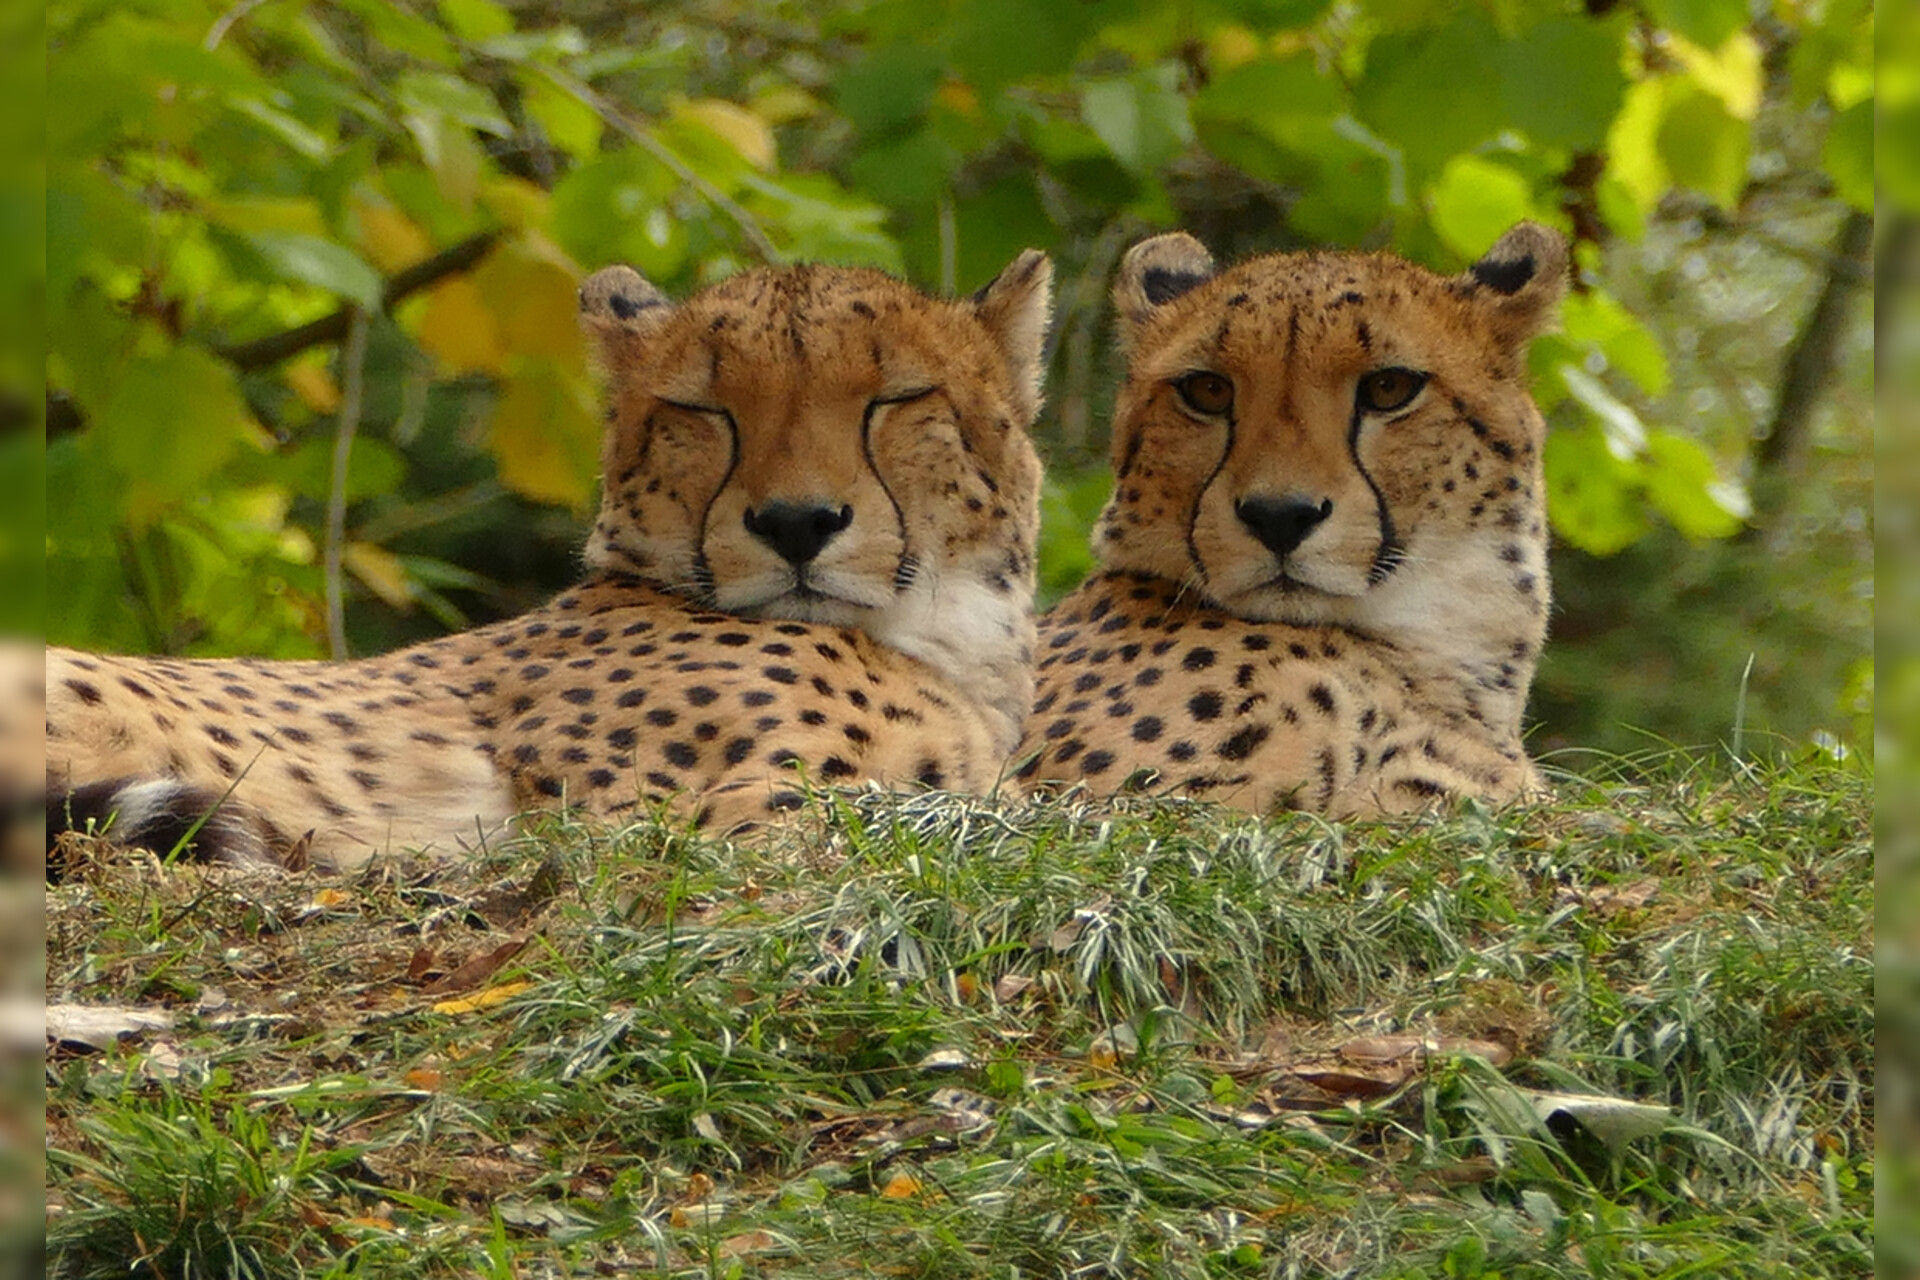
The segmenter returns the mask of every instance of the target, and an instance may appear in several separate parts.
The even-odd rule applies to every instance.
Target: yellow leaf
[[[427,233],[398,209],[388,205],[357,201],[353,207],[356,229],[356,241],[366,257],[383,271],[393,273],[420,262],[432,253],[432,242]]]
[[[502,372],[504,360],[500,336],[492,314],[473,280],[458,276],[435,287],[428,296],[417,335],[422,346],[434,355],[449,372],[478,372],[496,374]]]
[[[585,369],[585,351],[577,327],[579,271],[563,252],[537,233],[526,233],[500,245],[473,274],[473,281],[497,325],[503,352],[543,356],[567,366]]]
[[[1251,61],[1260,56],[1263,46],[1253,31],[1243,25],[1234,23],[1217,26],[1208,36],[1209,63],[1220,71],[1229,70]]]
[[[1761,100],[1763,78],[1762,53],[1757,41],[1744,30],[1732,35],[1718,50],[1708,51],[1675,34],[1668,35],[1674,51],[1696,84],[1719,99],[1731,117],[1750,122],[1757,112]]]
[[[896,1172],[886,1184],[880,1193],[883,1198],[900,1200],[915,1197],[924,1190],[923,1182],[909,1172]]]
[[[311,905],[321,908],[330,908],[345,905],[352,901],[352,895],[346,891],[335,888],[323,888],[315,894]]]
[[[409,1085],[416,1089],[427,1091],[437,1091],[443,1082],[443,1072],[433,1068],[416,1068],[406,1072],[404,1078]]]
[[[251,196],[210,197],[202,203],[201,210],[209,221],[221,227],[240,232],[287,232],[326,238],[330,233],[317,201],[306,198]]]
[[[371,543],[355,541],[347,544],[343,551],[343,559],[347,568],[380,599],[391,607],[404,610],[411,607],[415,595],[401,562],[390,551]]]
[[[513,176],[502,176],[488,181],[481,194],[481,203],[505,224],[519,230],[543,227],[549,222],[551,201],[548,193],[532,182]]]
[[[430,1006],[432,1012],[447,1015],[460,1015],[482,1011],[500,1005],[534,986],[532,981],[518,981],[494,987],[471,996],[443,1001]]]
[[[322,364],[312,361],[301,361],[286,366],[282,377],[307,408],[317,414],[331,414],[338,410],[341,393],[330,373]]]
[[[817,99],[802,89],[791,85],[778,85],[757,95],[750,105],[753,113],[768,124],[774,126],[813,116],[819,111],[820,105]]]
[[[777,161],[777,147],[772,131],[762,119],[736,104],[722,100],[707,98],[682,104],[675,113],[694,120],[723,139],[756,169],[771,170]]]
[[[940,104],[964,117],[972,118],[979,114],[980,106],[978,92],[963,80],[945,80],[936,90],[934,97]]]
[[[559,369],[547,361],[519,361],[494,414],[490,442],[503,484],[528,497],[585,511],[597,475],[601,426],[595,408],[596,396],[586,373]]]

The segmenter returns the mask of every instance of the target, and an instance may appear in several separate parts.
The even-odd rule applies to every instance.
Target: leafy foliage
[[[621,259],[681,292],[763,259],[875,263],[944,290],[974,287],[1027,244],[1054,251],[1066,282],[1046,437],[1061,469],[1044,573],[1053,589],[1071,584],[1099,484],[1082,482],[1107,394],[1105,279],[1127,241],[1154,228],[1186,224],[1225,252],[1314,244],[1385,247],[1454,270],[1522,216],[1554,222],[1576,236],[1582,279],[1560,332],[1535,347],[1536,388],[1554,423],[1547,456],[1556,533],[1573,548],[1608,556],[1667,524],[1690,540],[1724,539],[1744,525],[1746,441],[1709,438],[1678,410],[1668,343],[1621,301],[1609,255],[1671,218],[1744,217],[1769,171],[1805,168],[1814,206],[1872,205],[1873,14],[1866,0],[1771,5],[1756,19],[1741,0],[1455,5],[1422,1],[1212,0],[1181,6],[1052,0],[745,5],[543,6],[462,0],[407,6],[367,0],[228,8],[205,0],[57,0],[48,10],[48,571],[58,583],[50,637],[129,649],[306,655],[322,644],[326,505],[343,502],[352,644],[364,650],[521,606],[563,580],[594,492],[599,426],[589,372],[570,317],[581,271]],[[363,368],[340,359],[341,307],[373,315]],[[360,429],[349,468],[333,477],[328,439],[344,411]],[[1914,95],[1902,79],[1888,89],[1896,131]]]

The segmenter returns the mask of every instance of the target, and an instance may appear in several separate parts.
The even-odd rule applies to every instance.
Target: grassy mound
[[[1732,778],[1676,764],[1654,781],[1564,782],[1556,804],[1373,826],[1243,817],[1165,800],[1000,804],[939,796],[826,796],[809,824],[749,848],[646,823],[615,834],[557,819],[457,867],[384,863],[349,881],[173,865],[77,843],[46,903],[49,1025],[79,1004],[97,1020],[48,1049],[48,1274],[58,1276],[441,1275],[1124,1276],[1860,1276],[1873,1265],[1873,873],[1871,780],[1844,766],[1804,763]]]

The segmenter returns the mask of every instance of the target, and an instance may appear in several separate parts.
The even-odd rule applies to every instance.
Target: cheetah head
[[[1040,465],[1027,431],[1039,408],[1043,349],[1051,304],[1051,263],[1028,250],[974,297],[934,299],[877,270],[816,266],[756,269],[734,276],[677,305],[626,266],[601,270],[581,290],[582,319],[607,374],[610,396],[602,507],[586,552],[592,568],[638,574],[737,615],[852,625],[951,672],[969,669],[968,648],[1029,646]]]
[[[1528,395],[1525,357],[1529,342],[1551,319],[1564,285],[1569,258],[1558,234],[1522,222],[1467,271],[1449,278],[1386,254],[1266,255],[1220,271],[1204,247],[1183,232],[1157,236],[1134,247],[1124,260],[1114,294],[1129,367],[1113,426],[1116,490],[1095,531],[1102,562],[1188,582],[1228,611],[1258,620],[1346,624],[1391,636],[1407,627],[1482,632],[1487,609],[1512,616],[1519,635],[1544,628],[1546,582],[1540,450],[1545,425]]]

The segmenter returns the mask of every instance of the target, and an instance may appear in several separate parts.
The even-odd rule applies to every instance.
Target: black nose
[[[1313,529],[1331,514],[1333,507],[1331,500],[1316,502],[1303,497],[1290,495],[1285,497],[1259,497],[1239,500],[1235,505],[1236,514],[1258,540],[1280,557],[1285,557],[1299,547]]]
[[[748,508],[743,521],[748,532],[768,545],[787,561],[797,567],[812,561],[830,540],[851,524],[854,514],[850,506],[834,507],[800,503],[773,502],[757,510]]]

